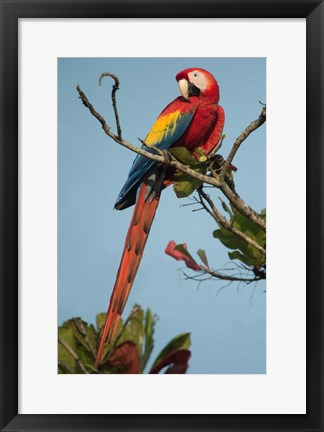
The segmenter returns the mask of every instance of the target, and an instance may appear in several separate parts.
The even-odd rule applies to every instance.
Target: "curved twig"
[[[122,132],[120,124],[119,116],[118,111],[116,97],[116,92],[119,88],[119,84],[120,84],[119,80],[117,76],[113,74],[108,72],[105,72],[100,75],[99,80],[99,84],[101,87],[101,82],[104,77],[109,77],[113,79],[115,83],[112,88],[111,99],[112,97],[112,103],[114,111],[116,123],[117,131],[117,135],[120,140],[122,137]]]

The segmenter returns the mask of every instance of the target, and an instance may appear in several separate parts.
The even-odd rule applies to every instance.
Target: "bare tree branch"
[[[209,268],[205,266],[201,266],[201,267],[205,272],[218,279],[230,281],[237,281],[249,283],[264,279],[264,277],[258,276],[251,278],[240,277],[236,277],[232,275],[225,275]]]
[[[224,179],[226,173],[229,168],[232,161],[237,151],[242,143],[249,135],[263,124],[266,120],[266,107],[264,106],[258,118],[250,123],[250,124],[240,135],[235,141],[229,155],[222,168],[220,175],[219,175],[221,180]]]
[[[229,200],[233,206],[252,221],[262,228],[265,232],[266,228],[266,221],[261,215],[256,212],[242,200],[236,190],[232,172],[230,171],[226,171],[225,176],[221,182],[219,188],[223,193]],[[218,177],[220,180],[220,173],[225,163],[225,161],[221,155],[215,155],[212,162],[209,167],[211,172],[214,177]]]
[[[97,112],[94,108],[78,85],[77,90],[83,103],[89,110],[94,117],[100,122],[105,133],[112,139],[119,144],[131,150],[132,151],[162,164],[166,163],[202,181],[202,182],[207,181],[212,185],[217,186],[221,185],[217,180],[199,173],[185,165],[183,165],[179,162],[170,154],[171,162],[166,162],[164,156],[155,155],[151,153],[146,151],[142,148],[139,148],[123,139],[124,138],[119,138],[113,133],[108,125],[102,115]],[[158,154],[160,151],[159,149],[155,149]]]
[[[115,83],[112,88],[112,95],[111,93],[112,103],[113,107],[115,116],[117,130],[118,138],[121,139],[122,137],[122,132],[120,124],[119,116],[118,111],[116,97],[116,92],[119,88],[119,84],[120,84],[119,80],[117,76],[111,73],[107,72],[100,74],[99,81],[99,85],[101,85],[101,82],[104,77],[109,77],[113,79]]]
[[[234,193],[226,183],[222,183],[222,184],[219,188],[237,210],[256,224],[262,229],[266,232],[266,222],[264,218],[260,214],[256,212],[249,206],[244,202],[236,192]]]
[[[89,110],[94,117],[100,122],[105,133],[112,139],[119,144],[137,153],[155,161],[175,168],[190,175],[190,176],[215,187],[219,188],[238,211],[250,219],[264,230],[266,230],[266,224],[265,220],[242,200],[235,191],[234,193],[222,177],[222,179],[214,172],[212,177],[204,175],[177,161],[175,157],[169,153],[167,158],[165,152],[161,155],[156,155],[146,151],[131,144],[121,137],[121,129],[120,132],[120,136],[113,133],[102,115],[97,112],[84,93],[78,84],[76,88],[83,103]],[[241,137],[246,132],[244,131],[237,140],[242,142],[251,132],[241,138]],[[116,122],[118,127],[119,118],[115,111]],[[102,76],[109,76],[114,77],[113,74],[106,73]],[[160,154],[159,149],[154,149]]]
[[[200,265],[202,271],[200,275],[190,276],[183,271],[182,271],[186,278],[186,279],[193,280],[201,282],[214,278],[231,282],[244,282],[248,284],[252,282],[256,282],[262,279],[265,279],[265,274],[259,274],[252,277],[248,277],[231,275],[227,275],[219,272],[208,267],[204,265]],[[207,273],[210,277],[205,278]],[[204,279],[201,278],[204,277]]]

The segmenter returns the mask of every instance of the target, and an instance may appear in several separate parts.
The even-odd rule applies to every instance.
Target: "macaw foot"
[[[217,171],[216,172],[221,169],[225,162],[225,160],[222,155],[218,154],[215,154],[211,159],[213,164],[213,168]],[[237,171],[237,167],[232,164],[230,164],[229,168],[230,170],[235,172]]]
[[[164,164],[168,166],[169,165],[171,164],[172,158],[171,154],[167,151],[169,150],[162,150],[164,160]]]

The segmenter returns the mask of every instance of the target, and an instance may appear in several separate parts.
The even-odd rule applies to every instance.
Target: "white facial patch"
[[[191,83],[195,85],[198,89],[203,92],[208,86],[208,84],[206,76],[201,72],[197,70],[194,70],[188,74],[188,77]]]

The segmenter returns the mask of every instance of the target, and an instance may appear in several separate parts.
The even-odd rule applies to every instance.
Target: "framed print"
[[[2,1],[1,94],[1,171],[2,175],[1,250],[1,430],[252,430],[323,430],[322,405],[323,386],[322,287],[322,223],[323,65],[323,2],[206,2],[194,4],[183,2],[70,2],[44,1],[39,3]]]

